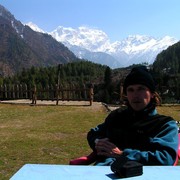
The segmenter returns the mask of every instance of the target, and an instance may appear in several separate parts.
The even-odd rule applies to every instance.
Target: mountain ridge
[[[82,26],[75,29],[59,26],[51,32],[45,32],[53,36],[57,41],[61,42],[67,46],[77,57],[90,60],[95,62],[99,62],[101,64],[105,64],[113,68],[123,67],[131,65],[137,63],[137,64],[146,62],[152,64],[159,53],[179,41],[177,39],[169,36],[167,36],[160,38],[156,38],[151,36],[143,35],[130,35],[126,38],[120,41],[111,42],[107,34],[101,30],[93,28]],[[103,57],[108,56],[106,62],[99,56],[103,52]],[[31,24],[31,28],[34,29],[33,24]]]
[[[0,5],[0,45],[0,76],[10,76],[20,71],[24,68],[29,68],[32,66],[40,67],[41,66],[53,66],[79,60],[72,51],[71,51],[63,44],[54,39],[51,35],[34,31],[28,26],[23,24],[19,21],[15,19],[15,18],[7,9]]]

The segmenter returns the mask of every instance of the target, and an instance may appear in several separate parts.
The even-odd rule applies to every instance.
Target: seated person
[[[95,165],[111,165],[114,161],[114,160],[122,155],[127,157],[130,160],[136,161],[141,163],[144,165],[173,165],[175,162],[177,157],[178,143],[178,128],[175,120],[171,117],[157,114],[156,106],[160,101],[159,95],[155,91],[155,84],[153,78],[146,68],[145,66],[141,66],[133,68],[126,78],[124,82],[124,92],[127,97],[127,108],[123,109],[117,109],[111,112],[107,117],[103,123],[92,129],[88,132],[87,139],[90,146],[97,156],[96,159]]]

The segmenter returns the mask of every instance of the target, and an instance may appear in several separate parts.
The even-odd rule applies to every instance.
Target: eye
[[[139,86],[138,89],[138,91],[147,91],[149,89],[145,86]]]
[[[146,90],[146,88],[142,86],[141,86],[137,89],[140,90]]]

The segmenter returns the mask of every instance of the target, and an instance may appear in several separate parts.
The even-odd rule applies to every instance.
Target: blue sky
[[[167,35],[174,37],[180,40],[180,0],[0,0],[0,4],[6,8],[14,15],[16,19],[24,23],[32,22],[39,26],[42,29],[48,32],[52,31],[59,26],[69,27],[76,28],[82,26],[87,26],[93,28],[97,28],[105,32],[108,36],[112,42],[117,40],[121,40],[125,38],[129,35],[137,35],[135,34],[146,35],[156,37],[163,37]]]

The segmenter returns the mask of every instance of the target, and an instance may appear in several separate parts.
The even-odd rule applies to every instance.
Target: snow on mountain
[[[76,29],[70,28],[65,28],[61,26],[59,26],[59,27],[50,33],[56,40],[67,43],[67,42],[72,45],[82,47],[88,50],[93,52],[97,52],[99,51],[103,52],[103,47],[107,45],[109,45],[109,40],[107,35],[102,31],[97,29],[93,29],[83,26]]]
[[[136,35],[132,36],[132,35],[130,36],[118,44],[114,44],[114,48],[119,49],[121,51],[123,51],[128,54],[136,54],[140,52],[141,51],[151,50],[155,51],[157,50],[166,48],[173,43],[177,41],[174,38],[167,36],[161,39],[155,39],[155,38],[143,35]],[[109,53],[111,53],[110,51]]]
[[[148,36],[142,35],[135,35],[133,36],[131,35],[122,41],[118,41],[114,43],[112,43],[110,49],[107,50],[109,51],[105,51],[110,54],[117,59],[121,59],[120,60],[124,59],[124,63],[123,64],[124,66],[128,66],[132,64],[136,64],[146,62],[150,64],[152,64],[154,61],[157,55],[158,54],[162,51],[166,49],[170,46],[176,43],[178,40],[172,37],[166,36],[162,38],[156,38]]]
[[[128,66],[134,64],[142,63],[146,62],[152,64],[156,58],[157,54],[166,49],[170,46],[176,43],[178,40],[172,37],[166,36],[162,38],[156,38],[144,35],[130,35],[125,39],[121,41],[111,42],[107,34],[101,30],[97,29],[98,28],[93,28],[82,26],[76,29],[59,26],[58,28],[48,34],[53,36],[56,40],[65,44],[77,57],[90,60],[101,64],[106,64],[112,68],[116,68],[124,66]],[[33,30],[39,31],[37,26],[28,24]]]
[[[35,24],[31,22],[24,24],[28,26],[31,28],[31,29],[37,32],[45,33],[45,31],[44,31]]]

